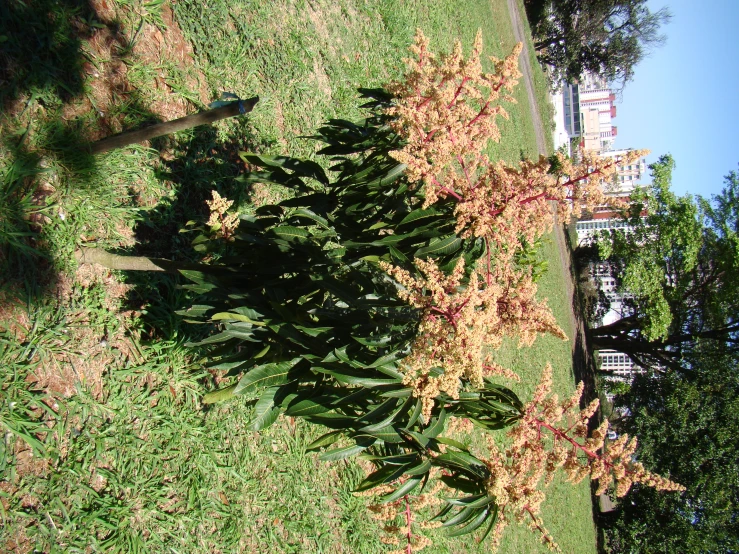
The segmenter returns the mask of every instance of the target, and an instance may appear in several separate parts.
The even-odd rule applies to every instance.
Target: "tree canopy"
[[[621,292],[626,293],[624,318],[590,330],[593,347],[599,349],[611,348],[626,353],[638,364],[644,367],[684,370],[690,366],[686,356],[695,350],[700,341],[712,341],[728,353],[739,353],[739,236],[739,204],[738,200],[739,178],[734,171],[727,176],[724,190],[710,201],[699,197],[675,195],[669,188],[674,161],[669,155],[650,166],[654,183],[647,189],[638,191],[633,195],[631,204],[623,214],[630,228],[601,233],[597,241],[600,258],[608,262]]]
[[[576,81],[587,71],[610,81],[626,83],[633,78],[634,68],[653,48],[661,45],[666,37],[660,33],[661,26],[670,20],[671,14],[666,7],[652,13],[647,4],[647,0],[552,0],[548,15],[536,23],[534,31],[536,41],[535,45],[541,62],[552,66],[555,80],[565,79],[570,82]]]
[[[659,495],[641,486],[634,487],[621,502],[617,511],[605,519],[612,553],[657,553],[670,552],[693,553],[726,553],[739,551],[739,522],[737,509],[739,497],[739,401],[739,363],[736,357],[715,350],[714,345],[704,344],[692,356],[692,370],[689,376],[673,372],[656,379],[648,375],[637,377],[629,393],[618,401],[630,409],[631,415],[622,422],[620,429],[639,436],[638,459],[651,469],[666,474],[688,488],[682,495]]]

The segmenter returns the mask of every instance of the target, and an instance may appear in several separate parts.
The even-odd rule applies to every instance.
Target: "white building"
[[[646,159],[643,157],[637,161],[626,165],[618,165],[617,170],[617,178],[613,188],[605,191],[608,195],[629,196],[636,186],[641,185],[640,181],[646,176],[647,172]],[[604,151],[599,156],[603,158],[614,158],[618,160],[634,149],[621,149],[617,150]]]
[[[570,137],[581,137],[581,147],[586,150],[594,150],[600,152],[611,149],[618,132],[612,121],[616,116],[615,95],[607,85],[605,81],[596,76],[586,73],[579,84],[564,84],[562,93],[564,125]]]

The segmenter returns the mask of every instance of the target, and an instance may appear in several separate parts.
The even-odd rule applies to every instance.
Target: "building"
[[[646,159],[642,158],[636,162],[626,165],[617,165],[617,176],[612,188],[604,191],[609,195],[626,196],[630,195],[643,178],[645,177],[647,172]],[[600,156],[604,158],[614,158],[618,160],[634,149],[630,149],[611,150],[602,152]]]
[[[617,134],[617,127],[612,124],[616,116],[615,95],[607,85],[605,81],[591,74],[585,74],[579,84],[565,84],[562,91],[563,111],[566,132],[572,137],[580,137],[581,147],[585,150],[600,152],[611,150]]]

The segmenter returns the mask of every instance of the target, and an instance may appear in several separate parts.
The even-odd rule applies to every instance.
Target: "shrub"
[[[271,183],[291,189],[290,199],[258,208],[253,216],[230,216],[228,202],[214,194],[209,222],[198,229],[193,244],[212,262],[181,269],[198,301],[180,314],[190,322],[213,326],[217,331],[196,345],[210,347],[211,367],[239,380],[232,385],[204,396],[206,404],[242,395],[254,402],[253,430],[264,429],[284,413],[331,429],[311,445],[327,462],[361,454],[376,466],[356,490],[382,493],[379,514],[393,518],[405,503],[406,525],[391,528],[405,536],[407,552],[426,543],[411,532],[410,495],[435,480],[449,498],[436,519],[459,535],[485,526],[496,544],[509,519],[528,520],[548,544],[555,545],[537,514],[544,495],[540,489],[561,466],[575,482],[588,475],[624,495],[632,482],[645,482],[674,491],[679,486],[648,473],[630,458],[636,443],[624,436],[604,450],[607,422],[587,438],[587,423],[598,403],[578,411],[581,389],[563,403],[550,394],[551,370],[548,366],[533,399],[525,404],[497,379],[518,377],[483,353],[483,347],[498,347],[504,337],[518,337],[521,345],[530,345],[541,332],[566,338],[545,303],[536,299],[535,268],[527,251],[553,223],[552,202],[565,221],[585,203],[603,203],[598,183],[615,172],[613,163],[589,157],[578,167],[560,155],[554,167],[547,157],[515,167],[489,160],[482,152],[487,140],[500,140],[495,118],[507,115],[501,104],[520,76],[516,66],[520,45],[489,74],[481,71],[481,37],[466,60],[458,43],[452,53],[436,57],[419,31],[404,80],[387,85],[387,89],[361,90],[369,116],[362,122],[331,120],[316,133],[330,170],[311,160],[243,153],[242,158],[259,169],[244,176],[244,184]],[[514,444],[503,454],[490,438],[490,457],[476,458],[462,444],[448,437],[447,428],[462,421],[489,430],[508,428]]]

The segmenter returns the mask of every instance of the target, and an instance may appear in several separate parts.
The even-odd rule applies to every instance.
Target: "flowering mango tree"
[[[315,161],[243,152],[241,157],[256,169],[243,177],[244,183],[273,183],[291,190],[290,199],[258,208],[253,216],[229,214],[230,203],[214,192],[210,219],[192,243],[202,252],[219,251],[217,262],[179,268],[198,300],[180,313],[187,321],[212,326],[215,331],[196,345],[210,348],[210,367],[235,379],[231,386],[205,394],[205,404],[242,396],[255,403],[251,429],[262,430],[284,414],[324,426],[329,431],[309,446],[329,462],[360,454],[375,466],[356,491],[381,495],[373,509],[385,519],[405,518],[403,525],[387,525],[389,543],[405,542],[402,553],[422,548],[428,539],[413,533],[410,503],[444,489],[445,503],[433,522],[459,535],[483,528],[496,545],[509,520],[528,521],[547,544],[556,547],[539,516],[544,487],[560,467],[574,483],[588,476],[600,481],[600,492],[614,484],[620,496],[636,481],[671,491],[681,487],[646,471],[633,457],[636,441],[623,436],[605,448],[606,421],[588,437],[588,421],[597,409],[597,401],[579,410],[582,386],[565,402],[550,394],[552,369],[548,365],[533,399],[526,404],[500,382],[518,377],[487,354],[510,336],[529,346],[541,332],[567,339],[544,301],[536,298],[535,274],[525,255],[554,222],[553,204],[561,217],[605,201],[598,184],[614,175],[616,163],[587,156],[579,166],[562,157],[521,162],[517,167],[489,160],[483,150],[488,141],[501,139],[496,119],[508,116],[502,105],[520,77],[517,67],[520,45],[490,73],[482,71],[480,34],[467,60],[458,43],[450,54],[435,56],[419,31],[405,78],[382,89],[360,89],[369,116],[362,122],[331,120],[316,133],[328,171]],[[490,435],[488,456],[479,458],[448,434],[463,421],[486,431],[508,428],[513,443],[502,453]]]

